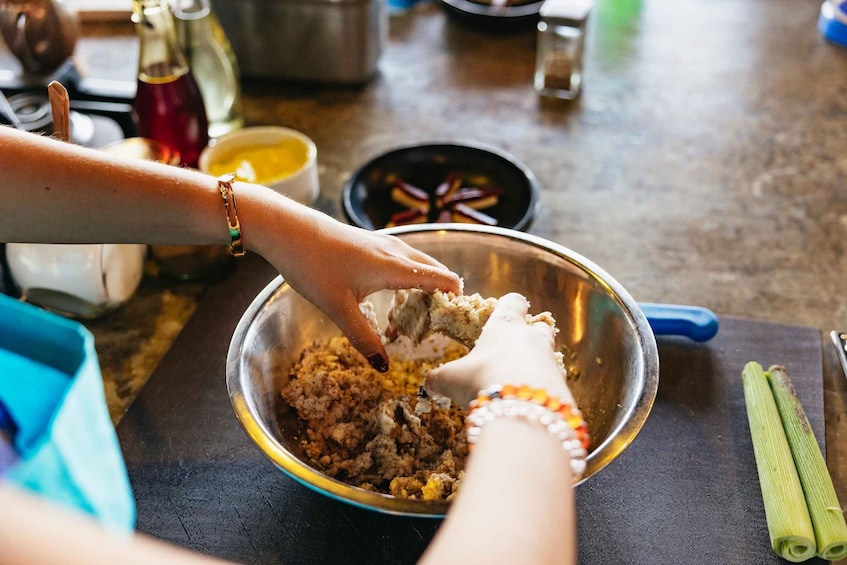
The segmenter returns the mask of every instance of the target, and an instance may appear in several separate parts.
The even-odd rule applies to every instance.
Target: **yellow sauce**
[[[288,139],[274,145],[254,145],[235,149],[223,155],[209,166],[211,175],[218,176],[234,171],[238,180],[260,184],[270,183],[292,175],[301,169],[308,161],[309,148],[297,139]]]

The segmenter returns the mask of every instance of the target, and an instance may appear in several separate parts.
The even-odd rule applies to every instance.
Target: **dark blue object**
[[[4,404],[0,401],[0,432],[6,432],[10,437],[15,435],[16,429],[17,428],[14,422]]]
[[[644,313],[655,335],[677,335],[684,336],[699,342],[707,341],[716,335],[719,327],[719,321],[715,313],[706,308],[694,306],[646,303],[638,303]]]
[[[389,12],[401,12],[405,11],[409,9],[416,4],[420,0],[389,0],[387,1]]]
[[[17,452],[12,443],[15,433],[17,427],[2,402],[0,402],[0,477],[8,469],[17,462],[18,457]]]
[[[828,40],[841,46],[847,47],[847,12],[847,2],[844,1],[835,3],[828,0],[823,3],[821,9],[821,13],[818,22],[818,28],[821,34]]]

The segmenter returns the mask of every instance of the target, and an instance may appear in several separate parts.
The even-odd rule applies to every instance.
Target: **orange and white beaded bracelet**
[[[468,444],[471,448],[478,440],[485,424],[499,417],[507,417],[518,418],[542,427],[554,435],[570,455],[572,473],[574,482],[580,481],[585,471],[587,451],[590,445],[590,438],[587,425],[580,411],[543,390],[524,385],[497,385],[481,390],[470,404],[465,423]]]

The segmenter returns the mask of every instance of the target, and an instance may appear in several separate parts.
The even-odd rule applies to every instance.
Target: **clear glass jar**
[[[585,0],[548,0],[542,5],[537,26],[537,56],[534,82],[535,90],[540,95],[563,99],[575,99],[580,95],[583,79],[583,65],[586,35],[586,26],[593,2]]]
[[[209,0],[175,0],[173,4],[178,38],[181,46],[189,60],[189,64],[202,94],[208,120],[210,138],[216,138],[242,127],[244,123],[241,106],[240,70],[234,52],[217,16],[213,10]]]

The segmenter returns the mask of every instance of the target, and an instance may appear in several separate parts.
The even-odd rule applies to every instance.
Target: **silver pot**
[[[388,18],[384,0],[211,0],[239,62],[242,75],[246,77],[347,84],[361,84],[369,80],[377,73],[379,60],[387,42]]]
[[[614,460],[633,440],[645,422],[654,401],[658,384],[658,355],[655,340],[647,320],[636,302],[615,280],[590,261],[561,246],[521,232],[459,224],[427,224],[382,230],[439,259],[465,279],[465,292],[497,297],[515,290],[529,298],[532,313],[550,310],[561,329],[556,341],[573,373],[570,387],[589,424],[593,441],[583,482]],[[270,283],[254,300],[238,324],[229,349],[227,363],[227,386],[235,414],[248,435],[265,455],[291,477],[324,494],[355,505],[393,514],[441,517],[450,503],[408,500],[360,489],[328,477],[309,465],[296,438],[298,430],[293,410],[286,410],[279,392],[300,352],[315,340],[340,334],[338,329],[317,309],[290,288],[281,277]],[[383,324],[391,293],[383,291],[370,297]]]

